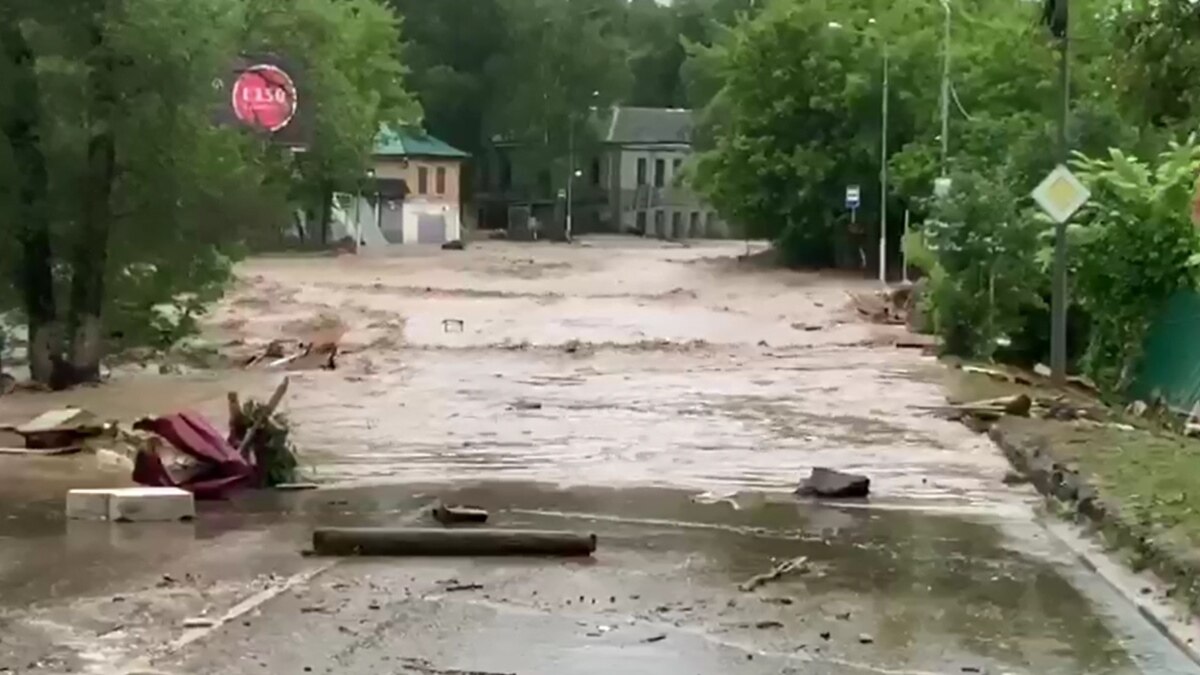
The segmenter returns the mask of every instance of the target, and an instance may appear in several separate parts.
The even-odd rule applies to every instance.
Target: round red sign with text
[[[279,67],[267,64],[262,64],[249,67],[237,77],[232,90],[232,105],[237,118],[248,125],[271,132],[277,131],[287,126],[295,114],[297,107],[297,99],[295,87],[291,78]]]

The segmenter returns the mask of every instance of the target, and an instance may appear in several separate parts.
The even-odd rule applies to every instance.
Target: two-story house
[[[727,228],[716,213],[683,179],[683,170],[692,154],[691,134],[693,127],[692,110],[625,107],[617,107],[612,110],[603,138],[603,149],[600,157],[594,158],[607,194],[607,230],[628,232],[673,239],[728,236]]]
[[[665,238],[727,237],[727,228],[713,209],[683,181],[683,171],[692,153],[693,114],[691,110],[629,107],[616,107],[596,115],[593,121],[593,140],[576,146],[572,172],[563,167],[557,175],[523,160],[530,154],[526,147],[498,140],[478,165],[476,202],[481,228],[510,228],[512,218],[533,216],[544,232],[562,232],[568,193],[571,199],[573,233],[606,232],[637,233]],[[565,188],[568,176],[572,182],[570,191]]]

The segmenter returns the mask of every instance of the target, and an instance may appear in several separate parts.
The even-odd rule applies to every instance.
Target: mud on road
[[[871,281],[767,269],[735,257],[745,250],[742,243],[707,243],[686,248],[627,239],[597,239],[586,247],[486,243],[462,252],[426,252],[390,258],[259,259],[242,266],[242,282],[211,320],[214,339],[257,344],[344,324],[346,355],[337,371],[301,373],[288,403],[301,444],[323,481],[425,481],[497,478],[613,486],[662,485],[703,490],[790,489],[809,466],[820,464],[870,472],[876,494],[887,499],[994,505],[1012,499],[998,480],[1006,465],[991,446],[960,427],[918,413],[917,406],[941,403],[937,369],[929,357],[892,346],[895,329],[861,323],[846,307],[846,292],[876,288]]]

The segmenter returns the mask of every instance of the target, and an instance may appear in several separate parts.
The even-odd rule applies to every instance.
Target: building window
[[[510,158],[506,155],[500,155],[500,184],[499,186],[501,190],[509,190],[512,186],[512,164]]]
[[[689,228],[689,236],[694,237],[699,237],[703,236],[700,227],[700,214],[697,210],[690,213]]]
[[[418,185],[417,194],[428,194],[428,168],[423,166],[418,168]]]
[[[716,223],[716,213],[711,211],[707,213],[706,220],[706,230],[709,236],[714,236],[715,229]]]
[[[598,186],[601,184],[601,159],[598,157],[592,159],[591,168],[591,179],[593,185]]]
[[[647,184],[647,162],[646,158],[637,158],[637,186],[643,186]]]
[[[437,167],[435,177],[435,186],[436,194],[443,195],[446,193],[446,171],[445,167]]]
[[[639,210],[636,214],[636,228],[639,233],[643,235],[646,235],[647,219],[647,215],[645,210]]]
[[[656,158],[655,164],[654,187],[663,187],[665,183],[665,160]]]
[[[662,210],[655,210],[654,215],[654,223],[655,235],[659,237],[665,237],[665,212]]]
[[[685,233],[682,232],[682,212],[678,211],[674,211],[672,214],[672,229],[671,236],[674,238],[685,238]]]
[[[678,180],[681,169],[682,163],[682,159],[677,158],[672,161],[672,180]]]

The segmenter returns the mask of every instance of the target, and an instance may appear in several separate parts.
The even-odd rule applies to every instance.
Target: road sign
[[[283,69],[271,64],[255,64],[244,70],[234,82],[231,94],[231,103],[236,117],[244,123],[269,132],[275,132],[287,126],[295,115],[297,107],[296,88],[291,78]]]
[[[1032,193],[1033,198],[1046,213],[1057,222],[1064,223],[1081,207],[1085,204],[1090,196],[1089,190],[1063,165],[1059,165],[1039,184]]]
[[[845,198],[845,207],[851,209],[856,209],[860,206],[861,200],[861,189],[859,185],[849,185],[846,187]]]

